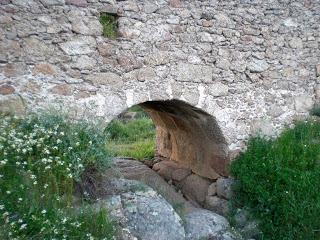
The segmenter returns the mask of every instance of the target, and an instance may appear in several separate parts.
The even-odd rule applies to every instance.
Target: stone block
[[[191,174],[192,173],[190,169],[182,168],[178,169],[177,169],[173,171],[171,175],[172,179],[172,180],[180,182],[181,181]]]
[[[217,183],[215,182],[211,184],[208,188],[208,196],[213,196],[217,194]]]
[[[216,196],[207,196],[205,200],[205,204],[204,206],[205,208],[214,212],[220,215],[226,216],[227,215],[229,210],[228,207],[228,201],[224,199],[220,198]]]
[[[312,109],[314,103],[312,97],[307,95],[302,95],[294,98],[294,102],[295,110],[300,113],[305,112],[307,112]]]
[[[208,90],[209,94],[215,97],[224,96],[228,95],[228,90],[229,90],[228,86],[219,82],[220,83],[217,83],[211,84]]]
[[[205,200],[208,192],[208,188],[211,183],[208,179],[203,178],[198,175],[194,174],[190,175],[181,182],[182,187],[182,191],[185,195],[198,203],[202,204]]]
[[[212,69],[210,66],[198,65],[191,64],[179,62],[174,71],[175,77],[176,75],[176,80],[182,82],[211,82],[212,80]]]
[[[114,73],[110,72],[105,72],[101,73],[98,73],[91,75],[86,79],[91,82],[95,85],[97,86],[102,85],[106,85],[114,87],[120,87],[123,85],[123,81],[120,77],[120,76]]]
[[[88,54],[93,52],[94,50],[95,52],[96,43],[95,39],[93,37],[89,36],[80,36],[82,37],[77,37],[72,40],[65,42],[60,44],[61,49],[67,54],[70,55],[75,55]]]
[[[232,191],[231,188],[234,181],[232,179],[228,178],[218,178],[216,182],[217,192],[217,194],[218,196],[226,199],[230,199],[232,195]]]

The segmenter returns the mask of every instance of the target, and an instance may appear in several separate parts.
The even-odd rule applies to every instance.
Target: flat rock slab
[[[105,206],[109,209],[111,217],[120,223],[121,228],[119,239],[131,239],[148,240],[152,239],[163,240],[185,240],[185,232],[183,222],[180,217],[169,203],[159,194],[145,184],[135,180],[119,179],[114,179],[112,184],[116,189],[119,195],[114,195],[101,201],[98,206]]]
[[[114,162],[116,170],[126,179],[137,180],[142,182],[149,186],[159,193],[173,206],[179,206],[180,210],[187,213],[194,210],[194,206],[189,202],[170,185],[161,177],[154,171],[142,163],[138,161],[130,159],[122,158],[114,158]]]

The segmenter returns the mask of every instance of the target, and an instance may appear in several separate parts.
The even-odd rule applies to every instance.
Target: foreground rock
[[[109,188],[115,194],[97,202],[96,207],[106,207],[110,212],[111,217],[120,224],[120,229],[118,239],[123,240],[136,240],[134,239],[147,240],[153,239],[160,240],[178,240],[182,239],[189,240],[207,239],[228,240],[236,239],[234,235],[229,231],[230,227],[228,221],[223,217],[210,211],[198,208],[194,208],[189,212],[183,215],[183,221],[170,204],[159,194],[143,183],[135,180],[119,179],[112,179],[109,183]]]
[[[138,180],[140,181],[132,181],[121,179],[115,180],[107,187],[112,191],[114,195],[106,201],[111,212],[122,224],[123,228],[130,232],[139,239],[180,239],[183,233],[180,228],[182,218],[186,237],[181,239],[191,240],[208,239],[227,240],[238,239],[230,231],[230,226],[226,218],[210,211],[195,207],[189,202],[184,199],[183,196],[176,192],[173,187],[160,177],[157,173],[141,163],[133,160],[122,158],[114,158],[115,167],[114,171],[119,173],[121,177]],[[160,193],[168,202],[167,202],[158,194],[146,185],[150,186]],[[180,218],[175,212],[179,213]]]
[[[114,158],[114,162],[116,171],[120,173],[123,178],[141,181],[152,188],[159,193],[173,206],[178,206],[181,211],[185,213],[192,211],[195,207],[189,202],[179,193],[161,177],[154,171],[142,163],[131,159],[121,158]]]
[[[152,239],[163,240],[181,240],[185,239],[185,231],[181,219],[170,204],[160,195],[151,188],[138,181],[123,179],[115,179],[111,182],[111,186],[117,194],[100,201],[98,205],[107,207],[106,208],[110,210],[111,217],[117,221],[121,225],[120,239],[131,239],[148,240]]]
[[[210,211],[202,209],[195,210],[197,211],[186,214],[185,218],[185,222],[186,240],[206,239],[223,240],[229,240],[236,239],[234,235],[228,231],[230,227],[228,221],[223,217]]]

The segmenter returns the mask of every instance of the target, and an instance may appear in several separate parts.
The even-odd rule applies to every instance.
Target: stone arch
[[[216,179],[220,176],[226,175],[226,168],[228,164],[228,145],[221,131],[215,118],[211,115],[200,109],[180,100],[172,99],[174,100],[164,100],[148,101],[138,104],[147,111],[156,126],[157,154],[174,161],[183,166],[190,169],[195,173],[203,177],[212,179]]]

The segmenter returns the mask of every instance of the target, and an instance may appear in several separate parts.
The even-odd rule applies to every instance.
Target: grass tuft
[[[232,200],[234,208],[243,207],[248,208],[253,216],[260,221],[260,228],[263,233],[262,239],[283,239],[281,240],[302,239],[316,240],[320,239],[320,158],[320,123],[317,121],[308,121],[306,122],[298,122],[293,129],[287,129],[277,139],[269,140],[261,137],[257,137],[250,139],[246,152],[240,155],[231,165],[231,173],[237,181],[234,186],[235,196]]]
[[[104,37],[110,38],[113,39],[117,37],[118,35],[117,24],[117,20],[116,16],[106,13],[101,13],[100,18],[100,23],[102,24],[103,28],[103,33]]]
[[[118,119],[111,122],[108,126],[106,130],[107,135],[109,140],[108,141],[107,148],[110,153],[115,156],[131,157],[139,160],[146,159],[150,159],[154,157],[155,149],[155,127],[151,119],[146,117],[145,113],[138,108],[137,114],[139,118],[128,121],[118,120]]]
[[[318,105],[315,106],[311,109],[310,114],[311,115],[315,116],[320,117],[320,106]]]

